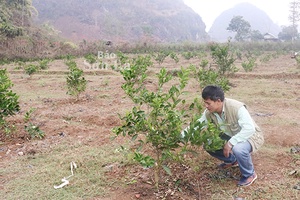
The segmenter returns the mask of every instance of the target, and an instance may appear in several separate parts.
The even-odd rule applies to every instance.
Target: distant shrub
[[[272,56],[270,55],[272,54],[265,54],[267,55],[263,55],[260,59],[260,60],[262,63],[266,63],[270,61]]]
[[[84,56],[84,57],[89,64],[93,64],[97,62],[97,57],[93,54],[88,54]]]
[[[254,70],[253,69],[256,63],[255,64],[255,59],[251,58],[253,59],[249,59],[249,60],[244,62],[241,64],[243,68],[245,71],[245,72],[249,72]]]
[[[167,51],[160,51],[160,53],[159,51],[155,57],[155,61],[157,61],[160,66],[169,55],[170,53]]]
[[[29,75],[31,79],[31,76],[35,73],[39,71],[39,67],[37,65],[31,64],[27,64],[29,65],[25,66],[24,71],[25,69],[25,73]]]
[[[177,64],[179,61],[179,59],[177,55],[175,55],[177,54],[173,52],[171,53],[170,54],[171,59],[173,59]]]
[[[209,62],[208,60],[204,59],[202,61],[201,59],[200,67],[204,68],[208,66]]]
[[[245,55],[245,56],[247,60],[247,61],[242,62],[242,66],[245,71],[248,72],[253,71],[254,66],[255,68],[256,62],[256,58],[255,54],[253,54],[249,49],[246,54]]]
[[[40,60],[39,63],[39,68],[43,70],[49,69],[48,68],[48,64],[52,61],[49,59],[45,59],[47,58]]]
[[[189,60],[195,56],[191,51],[187,51],[189,52],[183,52],[182,55],[186,60]]]

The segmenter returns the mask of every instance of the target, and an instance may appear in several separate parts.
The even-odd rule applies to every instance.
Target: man
[[[263,144],[264,140],[262,132],[250,115],[245,104],[236,100],[225,98],[223,90],[220,87],[211,85],[204,88],[202,92],[202,97],[204,101],[206,109],[200,119],[201,122],[205,121],[206,122],[211,121],[216,124],[220,125],[221,130],[225,133],[223,138],[227,141],[223,148],[223,149],[213,152],[207,152],[212,156],[224,162],[218,166],[219,168],[224,169],[238,165],[242,176],[238,183],[238,186],[249,186],[258,178],[254,168],[251,156],[251,153],[255,151]]]

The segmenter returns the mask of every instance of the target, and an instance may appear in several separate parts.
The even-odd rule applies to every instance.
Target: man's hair
[[[205,100],[209,99],[213,101],[217,101],[219,98],[223,103],[225,96],[224,98],[224,93],[221,87],[212,85],[209,85],[205,87],[202,92],[202,98]]]

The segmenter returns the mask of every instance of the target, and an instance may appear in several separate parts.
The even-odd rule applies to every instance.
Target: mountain
[[[274,23],[268,15],[264,11],[249,3],[241,3],[232,8],[225,11],[220,14],[215,20],[213,24],[208,33],[213,41],[222,42],[227,41],[228,37],[234,37],[235,33],[230,33],[227,29],[231,20],[235,16],[243,16],[243,19],[249,22],[252,30],[259,30],[262,34],[269,33],[276,35],[281,31],[280,27]]]
[[[39,14],[36,22],[40,24],[44,23],[48,23],[54,26],[61,34],[64,37],[74,41],[89,40],[97,40],[140,41],[179,42],[182,41],[195,41],[200,42],[207,41],[209,37],[205,30],[205,25],[199,15],[190,8],[184,4],[183,0],[83,0],[33,0],[33,6],[38,10]]]

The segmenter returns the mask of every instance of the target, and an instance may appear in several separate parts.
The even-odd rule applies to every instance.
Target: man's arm
[[[247,109],[243,106],[239,109],[238,114],[238,123],[241,128],[240,132],[233,136],[232,137],[229,141],[232,146],[233,144],[233,146],[240,142],[244,142],[250,138],[255,132],[255,128],[252,117],[251,118],[250,114]]]

